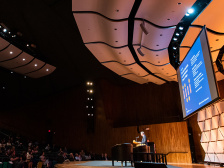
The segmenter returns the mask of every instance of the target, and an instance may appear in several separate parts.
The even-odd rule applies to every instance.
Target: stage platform
[[[75,161],[73,162],[69,162],[61,164],[58,164],[54,167],[59,168],[88,168],[98,168],[96,167],[103,168],[113,167],[116,168],[122,168],[121,163],[122,162],[114,162],[115,166],[112,166],[112,161]],[[197,164],[191,164],[173,163],[168,163],[167,167],[170,168],[216,168],[220,166],[211,165]],[[133,168],[129,162],[127,168]],[[123,168],[125,168],[124,166]]]

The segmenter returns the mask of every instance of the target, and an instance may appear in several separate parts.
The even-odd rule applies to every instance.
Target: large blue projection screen
[[[182,108],[183,112],[183,117],[187,117],[197,111],[203,108],[209,104],[215,101],[219,98],[216,81],[214,74],[213,66],[207,38],[206,32],[205,28],[203,28],[194,43],[192,47],[181,64],[177,70],[178,80],[180,92]]]

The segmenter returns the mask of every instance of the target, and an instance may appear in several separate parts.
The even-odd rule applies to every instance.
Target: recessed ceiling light
[[[33,65],[36,66],[37,66],[37,64]]]
[[[190,8],[189,10],[188,8],[188,13],[191,14],[194,12],[194,9]]]
[[[5,87],[2,88],[5,89]]]
[[[11,52],[10,50],[10,54],[13,54],[12,50]]]
[[[11,73],[12,74],[13,74],[12,70]]]
[[[178,49],[176,48],[178,47],[173,47],[174,50]]]
[[[11,32],[8,32],[8,34],[11,34]]]
[[[174,37],[173,40],[176,41],[178,39]]]
[[[176,33],[176,36],[179,36],[179,33]]]
[[[25,45],[28,47],[29,45],[30,44]]]
[[[187,13],[184,15],[188,16],[191,14]]]
[[[46,69],[46,71],[49,71],[49,69]]]
[[[25,61],[27,59],[24,58],[21,60]]]
[[[6,30],[4,27],[3,32],[7,32],[7,28]]]
[[[180,25],[179,30],[183,30],[183,26],[182,28]]]

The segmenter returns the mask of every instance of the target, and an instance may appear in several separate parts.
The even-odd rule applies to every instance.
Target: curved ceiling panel
[[[215,50],[219,49],[223,46],[224,42],[224,35],[220,35],[212,33],[208,31],[207,30],[208,39],[211,50]],[[197,37],[201,30],[201,28],[191,27],[190,27],[181,45],[182,46],[192,46],[193,43]]]
[[[160,85],[165,83],[165,81],[161,80],[158,78],[151,75],[148,75],[142,78],[146,79],[149,83],[150,82]]]
[[[178,75],[173,75],[175,76],[171,76],[169,77],[175,81],[178,81],[177,76]]]
[[[2,38],[0,38],[0,50],[2,50],[7,47],[10,43]]]
[[[137,75],[138,76],[144,76],[148,74],[145,70],[140,67],[136,62],[135,64],[128,66],[125,67],[128,68],[130,71],[131,72]]]
[[[142,46],[141,51],[146,55],[142,56],[140,55],[137,50],[140,47],[138,46],[134,46],[135,51],[138,57],[141,62],[145,62],[146,61],[151,63],[155,65],[163,65],[169,63],[169,58],[168,51],[167,49],[158,51],[154,51],[147,49],[143,47]]]
[[[128,21],[116,22],[111,21],[99,15],[95,14],[87,14],[81,13],[83,14],[74,14],[75,19],[76,21],[84,43],[97,42],[104,42],[112,46],[117,47],[123,46],[128,44],[128,33],[127,28],[128,30]]]
[[[130,69],[128,69],[124,66],[119,63],[115,62],[110,62],[102,64],[111,70],[119,75],[127,74],[132,73],[128,70]]]
[[[148,68],[151,72],[156,74],[159,73],[157,74],[162,74],[169,77],[170,76],[174,75],[175,73],[176,75],[176,70],[174,69],[172,65],[168,64],[169,65],[159,66],[155,66],[148,63],[142,63],[144,66]]]
[[[168,47],[172,37],[175,30],[175,28],[159,28],[152,25],[146,22],[145,23],[145,27],[148,31],[149,33],[146,35],[143,33],[141,28],[140,25],[143,22],[141,21],[135,21],[134,30],[133,40],[133,44],[140,44],[141,40],[141,35],[142,37],[142,45],[148,48],[155,50],[163,49]]]
[[[206,27],[215,31],[224,33],[224,15],[223,11],[224,1],[220,0],[213,0],[208,6],[198,17],[193,23],[193,25],[199,25],[203,26],[206,25]]]
[[[176,81],[178,80],[174,77],[178,75],[166,76],[162,74],[155,74],[158,76],[168,81]]]
[[[180,61],[184,61],[183,60],[188,52],[190,48],[181,48],[181,46],[179,51],[180,55]]]
[[[201,29],[202,28],[190,27],[187,32],[181,44],[181,46],[186,46],[191,47],[199,33],[200,33]]]
[[[22,66],[30,62],[34,57],[33,57],[28,54],[24,52],[17,57],[13,59],[7,61],[1,62],[0,61],[0,66],[2,66],[2,67],[10,69],[13,68],[20,66]]]
[[[72,11],[94,11],[100,13],[105,16],[109,18],[115,19],[119,19],[128,18],[133,5],[135,1],[133,0],[93,0],[72,0]]]
[[[216,75],[216,79],[217,81],[224,80],[224,75],[220,72],[216,72],[215,75]]]
[[[104,63],[102,64],[116,73],[120,75],[122,75],[132,73],[136,74],[138,76],[143,76],[147,75],[147,72],[144,70],[136,63],[132,65],[126,66],[121,65],[120,63],[114,62],[107,62],[109,63]]]
[[[219,81],[224,79],[224,74],[223,74],[217,70],[219,69],[217,68],[216,63],[213,63],[213,66],[216,77],[216,80]],[[224,67],[224,62],[222,62],[222,63]]]
[[[0,52],[0,61],[4,61],[10,59],[11,59],[19,55],[22,51],[16,47],[12,45],[10,45],[10,46]]]
[[[211,52],[211,54],[213,62],[215,62],[219,53],[220,50],[215,51]],[[224,57],[223,58],[224,60]]]
[[[162,26],[168,26],[177,25],[186,13],[188,8],[189,8],[194,4],[196,0],[190,0],[186,1],[182,0],[157,0],[142,0],[142,2],[138,11],[136,15],[137,18],[143,18],[155,24]]]
[[[27,76],[33,78],[39,78],[50,74],[57,68],[51,65],[47,64],[40,69],[38,71],[32,72],[26,75]]]
[[[142,78],[137,76],[138,75],[133,74],[129,74],[121,76],[132,81],[142,84],[149,82],[148,81]]]
[[[218,69],[215,63],[213,63],[214,72],[217,72],[218,70]]]
[[[135,61],[128,47],[117,48],[113,48],[105,44],[101,44],[97,43],[99,44],[86,44],[86,46],[98,60],[98,61],[102,63],[110,61],[115,61],[119,62],[123,64],[131,64],[135,62]]]
[[[29,73],[33,71],[35,71],[41,68],[45,64],[44,62],[37,59],[34,59],[33,61],[28,64],[21,67],[16,68],[12,69],[14,71],[18,73],[24,74]]]

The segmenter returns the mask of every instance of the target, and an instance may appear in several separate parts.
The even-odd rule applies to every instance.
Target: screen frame
[[[217,81],[214,69],[212,58],[211,54],[210,47],[207,34],[206,26],[204,25],[201,30],[200,32],[195,39],[194,42],[185,56],[181,63],[177,68],[177,69],[177,73],[179,71],[180,73],[180,71],[179,68],[184,61],[185,59],[188,55],[195,43],[199,37],[202,33],[203,31],[205,32],[205,36],[206,42],[208,48],[209,54],[208,54],[210,58],[210,62],[212,69],[213,73],[212,74],[214,78],[215,82],[216,92],[217,90],[217,96],[218,94],[217,98],[214,99],[208,103],[201,107],[196,110],[190,114],[184,117],[183,116],[183,120],[185,120],[189,118],[195,114],[199,111],[205,108],[218,101],[220,98],[219,87],[218,89]],[[181,83],[180,75],[178,75],[178,73],[177,74],[178,82],[178,84],[180,95],[181,100],[182,114],[184,114],[182,104],[182,99],[181,95],[182,96],[179,84],[180,81]],[[203,54],[203,58],[204,60],[204,56]]]

